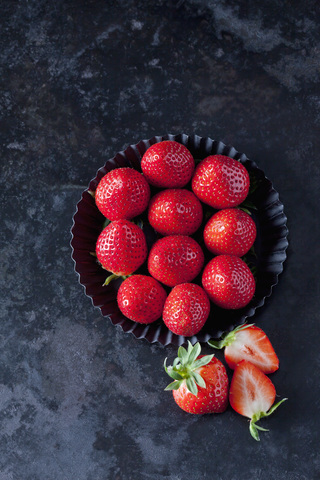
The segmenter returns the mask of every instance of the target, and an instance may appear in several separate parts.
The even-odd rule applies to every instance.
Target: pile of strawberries
[[[117,300],[119,308],[124,316],[136,322],[148,324],[161,318],[169,330],[178,335],[193,336],[201,330],[208,319],[212,303],[225,309],[241,309],[251,301],[255,291],[255,280],[251,271],[242,258],[251,248],[256,238],[256,226],[250,215],[238,207],[247,197],[250,185],[249,175],[245,167],[238,161],[223,155],[210,155],[195,166],[195,161],[189,150],[183,145],[174,141],[162,141],[149,147],[141,159],[142,174],[133,168],[118,168],[110,171],[100,180],[95,193],[95,201],[98,208],[110,222],[99,235],[96,245],[96,254],[101,266],[109,272],[106,283],[121,276],[124,280],[118,291]],[[158,237],[149,250],[144,232],[134,218],[147,211],[148,221]],[[203,211],[204,206],[212,207],[211,218],[205,218]],[[147,266],[149,275],[135,273],[142,265]]]
[[[101,179],[94,194],[97,207],[109,222],[101,232],[96,243],[96,255],[101,266],[109,272],[104,285],[119,277],[123,278],[117,294],[117,303],[123,315],[135,322],[148,324],[161,318],[169,330],[178,335],[193,336],[201,330],[208,319],[212,303],[223,309],[241,309],[250,302],[255,292],[255,278],[242,257],[252,248],[256,238],[256,226],[249,213],[240,207],[249,193],[250,181],[248,172],[240,162],[223,155],[210,155],[195,166],[195,160],[185,146],[173,141],[162,141],[151,146],[142,157],[141,164],[142,174],[132,168],[119,168],[112,170]],[[201,345],[188,343],[188,348],[180,347],[172,366],[164,365],[167,373],[173,380],[166,389],[173,391],[174,400],[185,411],[198,414],[224,412],[229,402],[235,411],[249,418],[251,435],[259,441],[258,430],[265,430],[256,424],[258,420],[271,414],[285,399],[275,404],[276,389],[268,376],[279,368],[279,360],[266,334],[255,325],[244,325],[227,334],[218,342],[210,340],[209,345],[215,348],[225,348],[225,359],[228,367],[234,371],[230,386],[226,368],[214,355],[200,355]],[[157,234],[157,240],[148,248],[145,235],[137,218],[147,211],[148,222]],[[203,211],[204,206],[212,207],[210,218],[206,218]],[[149,275],[134,272],[144,265]]]

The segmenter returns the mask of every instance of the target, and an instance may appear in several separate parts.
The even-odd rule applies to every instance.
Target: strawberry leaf
[[[201,387],[204,388],[206,388],[206,384],[204,380],[201,376],[201,375],[196,372],[192,372],[192,376],[197,384]]]
[[[167,386],[164,390],[167,391],[173,390],[177,390],[179,389],[181,385],[184,380],[180,380],[182,381],[175,381],[171,383],[168,385]]]
[[[110,220],[106,218],[103,223],[102,226],[102,230],[104,230],[111,222]]]
[[[188,357],[188,362],[192,364],[199,355],[201,351],[201,347],[199,343],[196,343],[192,349],[191,350]],[[191,342],[188,343],[191,345]]]
[[[198,393],[198,389],[195,381],[193,377],[190,377],[186,379],[186,385],[190,393],[191,393],[196,396]]]
[[[207,355],[199,359],[194,362],[193,363],[193,368],[194,370],[206,365],[211,361],[214,356],[214,354],[210,355]]]
[[[272,414],[284,401],[288,400],[289,399],[285,398],[283,399],[272,406],[266,414],[265,416],[268,416]]]
[[[260,441],[260,439],[257,427],[254,422],[251,421],[249,426],[249,430],[251,435],[256,441]]]
[[[188,353],[184,347],[182,346],[180,346],[178,350],[178,356],[181,362],[181,364],[183,364],[187,363],[188,359]]]

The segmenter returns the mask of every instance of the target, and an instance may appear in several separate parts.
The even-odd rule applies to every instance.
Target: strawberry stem
[[[211,339],[207,343],[212,347],[216,349],[221,349],[232,344],[235,341],[237,332],[238,332],[254,325],[255,324],[245,324],[237,327],[235,329],[228,333],[223,334],[220,341],[218,339],[218,341]]]
[[[103,286],[105,286],[109,285],[111,281],[113,281],[115,279],[119,278],[119,276],[115,274],[112,274],[108,276],[103,284]]]
[[[287,400],[287,398],[285,398],[275,404],[270,408],[268,412],[259,412],[253,415],[252,418],[250,422],[249,429],[250,433],[252,436],[256,441],[260,441],[258,430],[263,431],[268,431],[268,429],[266,429],[258,425],[256,425],[256,422],[260,420],[262,418],[270,416],[283,402]]]

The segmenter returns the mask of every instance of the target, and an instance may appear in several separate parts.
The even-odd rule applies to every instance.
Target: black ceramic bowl
[[[205,342],[212,338],[218,338],[224,333],[245,322],[247,318],[253,316],[257,308],[262,306],[276,284],[286,258],[287,236],[286,218],[283,206],[271,182],[258,167],[243,154],[237,152],[234,148],[208,138],[180,134],[154,137],[148,140],[142,140],[138,144],[129,146],[125,151],[120,152],[99,169],[94,179],[92,179],[87,189],[83,192],[73,219],[71,246],[75,269],[79,276],[79,280],[85,289],[85,294],[91,298],[93,305],[100,308],[102,315],[110,319],[113,325],[120,326],[124,332],[132,333],[137,338],[144,338],[153,343],[180,345],[186,342],[186,337],[176,335],[169,331],[161,320],[148,325],[138,324],[124,317],[118,308],[116,300],[117,292],[122,280],[113,281],[107,286],[103,286],[107,272],[100,267],[94,255],[96,240],[102,229],[105,219],[96,207],[94,199],[90,192],[94,192],[101,178],[110,170],[121,167],[132,167],[141,171],[140,165],[143,154],[152,144],[165,140],[173,140],[185,145],[196,159],[202,159],[209,155],[222,154],[239,160],[247,169],[251,178],[251,184],[257,188],[249,194],[248,199],[255,207],[251,212],[257,226],[257,237],[254,247],[254,254],[247,255],[247,260],[256,272],[256,291],[253,299],[246,307],[239,310],[225,310],[212,305],[210,315],[203,329],[196,335],[188,339],[194,344],[196,341]],[[144,228],[149,248],[156,238],[155,233],[145,220]],[[144,265],[138,272],[147,273]],[[213,255],[206,252],[207,262]],[[200,283],[199,277],[195,282]],[[199,240],[196,233],[194,237]]]

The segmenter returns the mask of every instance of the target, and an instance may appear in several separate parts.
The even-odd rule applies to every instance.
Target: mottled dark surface
[[[1,3],[0,58],[1,269],[0,378],[0,480],[237,480],[315,480],[320,478],[319,349],[319,244],[320,60],[319,7],[317,1],[252,2],[203,0],[155,1],[15,0]],[[173,358],[176,349],[136,339],[108,323],[86,298],[74,272],[69,243],[74,207],[99,166],[127,145],[152,136],[180,132],[212,137],[233,145],[257,163],[274,182],[288,217],[290,247],[285,269],[271,298],[255,318],[258,324],[268,333],[280,357],[281,369],[272,377],[280,397],[290,398],[264,425],[271,430],[261,434],[260,444],[249,436],[247,420],[229,409],[224,414],[196,417],[180,411],[164,388],[169,381],[161,365],[165,357]]]

